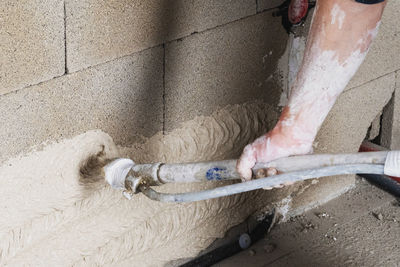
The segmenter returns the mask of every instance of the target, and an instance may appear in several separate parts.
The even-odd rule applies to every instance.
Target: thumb
[[[244,149],[242,154],[237,163],[236,168],[243,181],[247,181],[251,180],[252,176],[252,169],[256,163],[255,151],[251,144],[248,144]]]

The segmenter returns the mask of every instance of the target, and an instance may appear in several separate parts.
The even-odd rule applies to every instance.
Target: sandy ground
[[[258,242],[248,249],[215,265],[219,267],[228,266],[400,266],[400,203],[394,197],[361,179],[355,188],[338,198],[324,205],[309,211],[303,215],[293,218],[289,221],[275,226],[266,238]]]

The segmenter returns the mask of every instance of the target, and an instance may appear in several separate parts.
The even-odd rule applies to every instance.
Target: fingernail
[[[278,171],[274,168],[268,168],[267,171],[267,176],[272,176],[277,175]]]
[[[257,170],[256,174],[256,178],[261,178],[266,177],[266,174],[264,169],[261,169]]]

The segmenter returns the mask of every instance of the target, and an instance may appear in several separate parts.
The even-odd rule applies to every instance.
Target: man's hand
[[[268,162],[280,158],[295,155],[306,154],[312,152],[312,143],[315,136],[308,136],[299,134],[294,132],[300,128],[288,126],[286,120],[280,120],[273,130],[255,140],[254,142],[246,146],[237,164],[237,170],[241,176],[243,181],[249,181],[252,177],[252,169],[257,162]]]

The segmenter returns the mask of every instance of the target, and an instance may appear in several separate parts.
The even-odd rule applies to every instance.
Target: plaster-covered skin
[[[275,128],[246,147],[236,167],[245,181],[252,178],[251,168],[258,162],[267,162],[282,157],[312,152],[312,144],[322,124],[337,98],[344,89],[363,61],[372,41],[377,33],[385,3],[374,5],[365,5],[346,0],[337,0],[333,1],[318,1],[311,25],[303,61],[296,78],[292,86],[288,104],[284,109]]]

